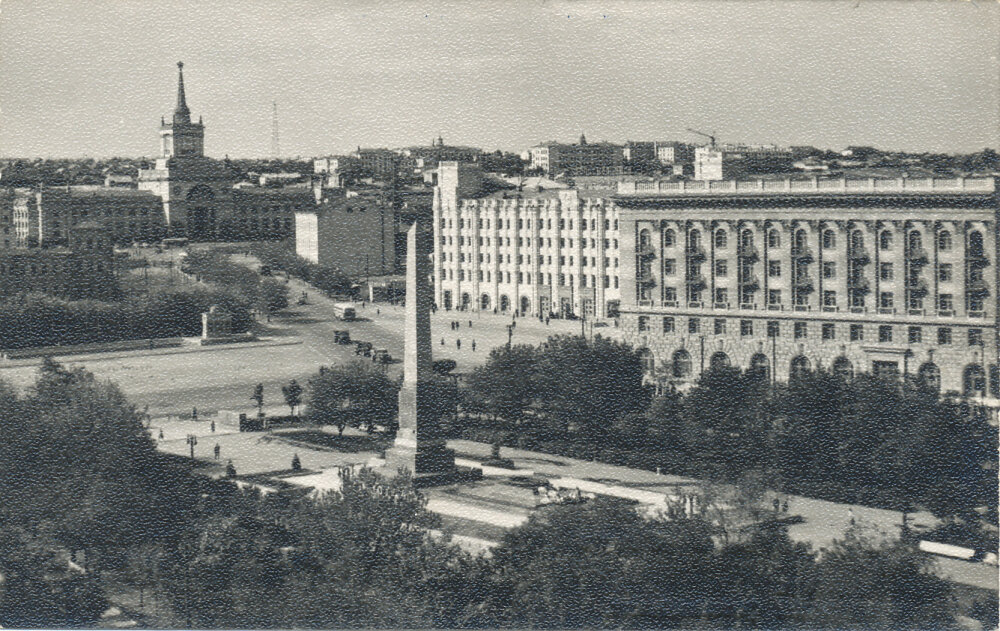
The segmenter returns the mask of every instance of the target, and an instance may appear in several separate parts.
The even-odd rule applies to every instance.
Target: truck
[[[339,319],[343,321],[353,321],[357,317],[353,303],[335,303],[333,308],[334,310],[334,315]]]

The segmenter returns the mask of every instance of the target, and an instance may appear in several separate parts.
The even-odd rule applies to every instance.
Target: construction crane
[[[705,133],[691,128],[687,128],[687,131],[691,132],[698,135],[706,137],[710,140],[710,146],[713,147],[715,146],[715,135]]]

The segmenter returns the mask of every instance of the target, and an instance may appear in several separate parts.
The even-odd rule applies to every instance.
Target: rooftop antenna
[[[273,104],[272,127],[272,133],[271,150],[272,158],[276,160],[280,157],[280,152],[278,118],[278,112],[276,100]]]

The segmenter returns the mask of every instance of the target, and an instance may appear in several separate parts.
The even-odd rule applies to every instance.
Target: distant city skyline
[[[205,119],[205,153],[216,158],[270,156],[272,103],[277,102],[283,157],[308,157],[347,152],[360,145],[397,147],[428,144],[440,134],[446,143],[518,152],[547,139],[574,143],[583,132],[590,141],[661,140],[703,141],[685,130],[689,127],[716,134],[720,142],[818,146],[871,145],[888,150],[964,153],[997,146],[1000,133],[1000,8],[994,3],[936,2],[898,3],[849,0],[824,2],[517,2],[495,5],[454,2],[403,3],[223,2],[208,3],[99,0],[92,2],[6,0],[0,13],[0,155],[7,157],[133,157],[157,155],[157,124],[175,105],[176,61],[184,61],[187,96],[193,117]]]

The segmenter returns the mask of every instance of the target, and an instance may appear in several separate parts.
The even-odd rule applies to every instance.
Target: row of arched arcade
[[[669,381],[678,381],[689,380],[696,377],[692,355],[688,350],[682,348],[674,351],[669,361],[662,365],[662,375]],[[986,372],[981,364],[972,363],[965,366],[963,372],[963,395],[978,397],[987,396]],[[917,369],[916,376],[928,386],[936,390],[941,389],[941,370],[932,360],[921,364]],[[747,369],[771,380],[772,359],[763,353],[756,353],[751,357]],[[807,356],[799,354],[789,361],[789,379],[796,379],[813,370],[813,363]],[[849,377],[854,375],[855,367],[852,361],[842,354],[831,363],[830,369],[833,373]],[[725,351],[718,351],[707,357],[706,369],[717,369],[734,365]],[[653,353],[647,348],[643,348],[638,351],[646,374],[656,375],[656,362]],[[874,372],[893,372],[890,370],[881,370],[877,361],[873,367]]]

